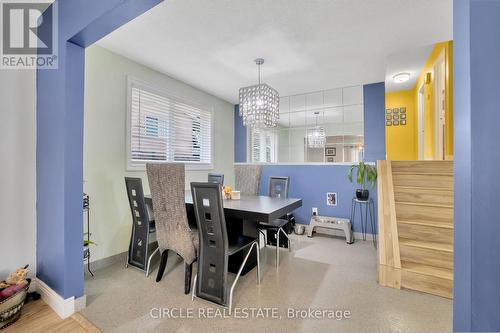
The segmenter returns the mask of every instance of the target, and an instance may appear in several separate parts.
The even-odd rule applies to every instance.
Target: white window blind
[[[276,162],[276,145],[277,138],[276,134],[274,130],[252,129],[251,132],[251,162],[268,162],[266,163]]]
[[[140,85],[130,84],[130,136],[130,166],[140,166],[152,161],[179,162],[194,164],[212,164],[212,113],[185,102],[158,94]]]

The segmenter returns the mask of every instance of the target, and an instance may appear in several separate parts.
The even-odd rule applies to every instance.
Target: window
[[[276,134],[274,130],[252,129],[251,132],[251,162],[265,162],[267,163],[276,162],[276,143],[277,139]]]
[[[212,112],[192,104],[164,94],[133,80],[129,80],[129,115],[128,138],[128,165],[129,169],[143,168],[146,162],[180,162],[207,167],[212,167]]]

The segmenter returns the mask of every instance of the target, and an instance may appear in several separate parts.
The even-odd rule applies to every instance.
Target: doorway
[[[445,74],[446,76],[445,67],[445,55],[443,51],[439,56],[434,65],[434,95],[435,137],[435,153],[434,160],[445,160],[445,124],[446,94]]]

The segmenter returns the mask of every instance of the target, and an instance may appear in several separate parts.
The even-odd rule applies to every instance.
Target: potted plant
[[[377,172],[375,166],[370,165],[363,162],[358,162],[360,163],[356,165],[352,165],[348,173],[348,178],[351,183],[353,182],[353,172],[356,167],[357,169],[356,182],[361,185],[361,189],[356,189],[356,199],[363,201],[367,201],[369,197],[369,192],[366,185],[369,183],[371,184],[371,188],[373,189],[377,178]]]

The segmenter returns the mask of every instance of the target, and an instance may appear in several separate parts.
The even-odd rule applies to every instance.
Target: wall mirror
[[[280,97],[280,118],[277,128],[264,130],[248,129],[248,156],[250,162],[279,163],[322,163],[357,162],[363,159],[364,147],[364,129],[363,86],[352,86],[309,93]]]

